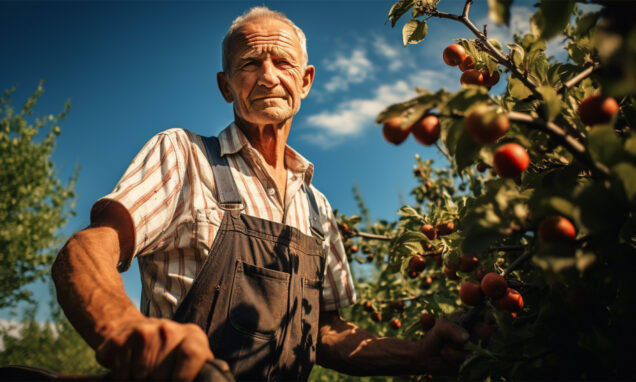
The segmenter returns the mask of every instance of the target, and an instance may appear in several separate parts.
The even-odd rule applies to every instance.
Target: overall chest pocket
[[[252,265],[239,260],[236,265],[229,305],[229,320],[234,329],[248,335],[264,338],[271,338],[281,326],[287,309],[288,301],[288,292],[290,276],[288,273],[273,270]]]

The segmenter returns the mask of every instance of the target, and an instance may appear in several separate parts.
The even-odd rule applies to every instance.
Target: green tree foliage
[[[37,322],[36,317],[36,306],[32,305],[27,309],[19,323],[13,323],[14,328],[8,327],[0,334],[3,344],[3,348],[0,352],[0,365],[26,365],[46,369],[64,374],[106,374],[106,369],[100,366],[95,359],[94,352],[75,330],[65,316],[56,302],[51,301],[51,319],[46,322]],[[50,289],[53,295],[53,288]]]
[[[56,176],[53,163],[50,158],[55,146],[55,139],[60,133],[59,123],[65,116],[69,108],[68,101],[58,116],[49,115],[32,119],[33,110],[39,97],[43,91],[41,82],[36,91],[24,104],[21,110],[17,111],[11,106],[10,97],[14,90],[6,90],[0,100],[0,263],[0,308],[12,308],[20,301],[29,300],[30,294],[24,287],[37,280],[41,280],[48,272],[59,243],[56,231],[65,224],[69,215],[73,213],[69,208],[74,198],[73,190],[76,175],[67,184],[63,184]]]
[[[476,35],[474,39],[457,39],[481,75],[500,75],[504,82],[503,94],[493,94],[487,84],[465,83],[459,92],[419,90],[417,98],[387,107],[377,118],[378,124],[397,117],[407,129],[425,115],[437,115],[441,126],[438,147],[449,160],[449,168],[439,168],[417,156],[413,172],[419,183],[413,190],[414,203],[400,208],[398,222],[378,222],[359,232],[360,217],[338,216],[350,261],[372,269],[372,276],[358,283],[361,301],[344,312],[345,317],[376,333],[416,340],[427,334],[419,319],[423,313],[454,319],[470,331],[469,355],[455,376],[411,376],[412,380],[610,380],[633,379],[636,308],[636,289],[633,282],[636,265],[636,136],[632,130],[636,121],[636,43],[636,30],[632,18],[636,11],[636,2],[599,1],[598,12],[582,13],[573,1],[539,1],[528,33],[515,36],[514,41],[501,42],[490,39],[469,20],[472,3],[445,2],[445,6],[458,8],[456,13],[445,13],[436,8],[440,0],[398,0],[388,13],[392,27],[403,17],[409,17],[402,30],[404,44],[414,44],[435,33],[435,18],[453,19]],[[477,304],[468,305],[458,292],[468,282],[479,282],[488,271],[503,275],[509,287],[521,293],[523,304],[507,305],[502,298],[481,297]],[[507,143],[521,144],[530,158],[528,166],[516,176],[502,175],[499,148]],[[475,120],[485,125],[500,115],[510,126],[494,139],[474,138]],[[488,0],[490,18],[493,22],[508,23],[512,0]],[[561,34],[566,38],[567,61],[561,62],[545,54],[547,40]],[[602,118],[589,101],[598,95],[615,99],[609,118]],[[312,375],[313,380],[353,380],[318,367]],[[414,271],[409,264],[418,254],[426,259],[424,270]],[[389,323],[396,318],[402,321],[401,329],[393,329]],[[548,224],[558,220],[567,222],[559,230]],[[353,253],[352,246],[364,249],[363,254]],[[481,111],[477,118],[468,118],[474,111]]]

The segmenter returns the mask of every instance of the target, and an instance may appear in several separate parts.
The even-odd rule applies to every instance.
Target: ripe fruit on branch
[[[508,143],[501,146],[494,152],[493,159],[493,166],[496,173],[500,176],[506,178],[516,178],[527,168],[530,162],[530,159],[528,154],[524,147],[515,143]]]
[[[405,305],[404,301],[400,300],[398,300],[390,303],[390,307],[394,310],[399,311],[404,309]]]
[[[464,60],[459,64],[459,69],[463,72],[465,72],[467,70],[474,69],[475,65],[475,63],[474,59],[470,56],[466,56]]]
[[[488,169],[488,165],[482,161],[480,161],[476,166],[476,168],[479,172],[483,172],[487,170]]]
[[[523,308],[524,304],[523,298],[519,292],[511,288],[508,288],[506,294],[502,297],[497,300],[497,305],[499,309],[507,310],[513,312],[519,310]]]
[[[408,265],[410,272],[420,272],[425,268],[426,264],[426,258],[419,254],[417,254],[411,258]]]
[[[373,254],[375,253],[371,253],[367,255],[367,261],[371,261],[373,260],[375,255]]]
[[[354,245],[352,247],[351,245],[351,249],[350,247],[352,253],[354,253],[358,252],[359,249],[358,246]]]
[[[380,313],[378,312],[373,312],[371,315],[372,320],[376,322],[377,322],[381,321],[382,317]]]
[[[408,136],[410,132],[409,127],[403,127],[402,124],[403,120],[401,116],[395,116],[385,121],[383,125],[383,135],[386,140],[391,143],[397,145],[401,144]]]
[[[472,271],[478,266],[479,262],[478,258],[472,255],[464,253],[460,258],[459,266],[459,270],[463,272],[467,273]]]
[[[460,286],[459,295],[462,302],[468,305],[475,306],[479,304],[483,299],[483,295],[480,284],[475,282],[468,281],[464,283]]]
[[[463,85],[472,85],[485,86],[484,77],[483,72],[475,69],[469,69],[464,71],[460,78],[460,83]]]
[[[445,235],[447,235],[453,232],[455,228],[455,225],[453,221],[448,221],[437,225],[436,228],[437,231],[440,236]]]
[[[431,145],[435,143],[438,139],[440,134],[440,125],[439,120],[436,116],[432,115],[427,115],[422,118],[413,124],[410,129],[413,135],[418,142],[424,145]]]
[[[478,269],[477,270],[475,273],[476,278],[481,282],[481,281],[483,278],[488,272],[486,267],[484,266],[483,266]],[[483,285],[482,287],[482,292],[483,290]]]
[[[507,282],[504,277],[496,273],[491,272],[482,277],[481,284],[481,288],[483,292],[486,296],[490,298],[497,299],[503,297],[507,293],[508,287]]]
[[[540,240],[547,243],[558,241],[574,241],[576,237],[576,229],[571,221],[561,216],[549,216],[539,223],[538,234]]]
[[[444,273],[449,280],[458,280],[459,278],[460,277],[456,274],[456,270],[445,267],[443,271],[444,271]]]
[[[435,240],[437,236],[437,231],[435,227],[430,224],[423,224],[421,228],[421,232],[425,234],[429,240]]]
[[[483,74],[483,80],[485,85],[490,88],[491,87],[498,83],[500,76],[499,72],[496,69],[494,72],[490,73],[488,71],[484,71]]]
[[[484,105],[479,105],[473,109],[465,119],[465,126],[468,133],[475,142],[481,144],[486,144],[493,143],[503,136],[508,131],[510,124],[507,116],[503,114],[500,114]]]
[[[444,49],[443,54],[443,59],[446,64],[450,66],[456,66],[463,62],[466,57],[466,53],[464,48],[458,44],[451,44]]]
[[[424,330],[428,330],[432,328],[435,324],[435,318],[432,314],[428,313],[423,313],[420,317],[420,323],[422,327]]]
[[[394,329],[398,329],[401,328],[402,325],[400,320],[396,318],[392,319],[394,320],[391,320],[390,324]]]
[[[578,113],[583,123],[589,125],[604,124],[610,122],[619,111],[619,106],[616,100],[611,97],[603,97],[599,95],[593,95],[584,99],[579,106]]]
[[[371,301],[366,301],[364,304],[364,310],[370,312],[374,311]]]
[[[426,277],[422,279],[420,286],[423,289],[429,289],[433,282],[433,280],[430,276],[426,276]]]

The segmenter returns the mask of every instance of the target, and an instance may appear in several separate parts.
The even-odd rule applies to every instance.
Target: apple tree
[[[436,18],[452,19],[470,31],[475,38],[451,40],[439,59],[455,67],[463,89],[456,91],[418,89],[416,98],[389,106],[376,118],[387,141],[399,145],[411,132],[420,144],[435,145],[448,158],[449,166],[441,167],[417,155],[413,173],[419,184],[413,189],[414,203],[401,207],[398,222],[363,222],[364,217],[339,215],[339,224],[351,261],[372,264],[371,269],[359,282],[360,302],[346,312],[346,317],[379,334],[414,339],[422,338],[438,318],[453,319],[468,329],[472,336],[467,348],[469,355],[455,376],[412,376],[416,380],[448,378],[461,380],[572,379],[629,379],[634,377],[636,298],[633,277],[636,266],[636,136],[632,130],[636,120],[636,30],[632,19],[636,9],[634,2],[598,1],[594,12],[582,12],[574,0],[554,1],[540,0],[531,20],[531,30],[508,41],[492,40],[470,20],[472,0],[462,3],[436,0],[397,0],[387,15],[392,26],[406,18],[402,31],[404,45],[418,43],[434,32]],[[490,21],[507,25],[512,0],[488,0]],[[566,39],[567,58],[563,63],[546,55],[546,42],[558,35]],[[495,94],[490,88],[501,81],[505,83],[501,94]],[[456,9],[453,13],[438,9],[439,4]]]

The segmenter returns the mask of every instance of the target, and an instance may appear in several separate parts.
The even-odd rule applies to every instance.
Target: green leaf
[[[417,44],[425,38],[427,34],[427,26],[426,21],[420,21],[415,19],[411,19],[403,26],[402,33],[404,47],[408,44]]]
[[[512,57],[514,64],[518,67],[523,63],[525,52],[522,46],[518,44],[514,43],[507,44],[507,45],[510,50],[510,53]]]
[[[514,98],[521,100],[529,97],[532,93],[519,79],[511,77],[508,83],[508,93]]]
[[[591,156],[595,161],[599,161],[609,166],[611,166],[621,160],[624,152],[620,138],[617,137],[612,127],[607,126],[593,128],[588,137],[588,146]]]
[[[539,3],[539,10],[532,16],[532,20],[538,28],[540,32],[540,37],[545,40],[549,39],[561,33],[568,24],[571,15],[574,9],[575,4],[575,0],[562,0],[558,1],[550,0],[541,0]]]
[[[388,18],[391,23],[392,27],[394,27],[397,21],[402,15],[408,11],[413,4],[413,0],[399,0],[392,6],[388,14]]]
[[[464,128],[464,132],[460,137],[456,147],[455,160],[457,168],[459,172],[473,163],[479,158],[479,154],[481,146],[475,143],[471,137],[466,133]]]
[[[615,174],[622,184],[626,197],[632,208],[636,207],[636,168],[633,163],[625,162],[621,162],[616,165],[612,167],[612,172]]]
[[[490,20],[500,25],[504,24],[507,26],[509,25],[510,13],[510,7],[512,3],[512,0],[488,0],[489,12],[489,16]]]
[[[541,106],[545,119],[550,122],[554,120],[556,116],[560,113],[561,109],[561,100],[559,96],[554,88],[550,86],[541,86],[538,91],[542,94],[543,100]]]

